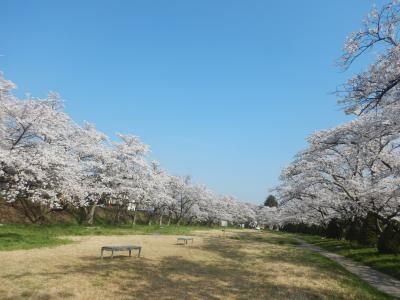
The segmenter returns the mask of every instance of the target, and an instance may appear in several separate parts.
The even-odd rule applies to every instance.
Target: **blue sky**
[[[311,132],[333,126],[349,119],[338,109],[333,91],[356,70],[351,69],[343,74],[333,63],[340,55],[345,38],[350,32],[359,28],[362,19],[376,1],[364,0],[245,1],[229,0],[175,1],[171,0],[115,1],[35,1],[3,0],[0,21],[0,71],[19,86],[18,94],[30,93],[34,96],[44,96],[49,90],[59,92],[66,101],[66,111],[78,122],[85,120],[95,123],[100,130],[110,135],[115,132],[134,133],[151,146],[153,158],[159,160],[170,173],[180,175],[190,174],[196,182],[205,184],[219,193],[233,195],[245,201],[261,203],[271,187],[277,184],[280,170],[291,161],[295,153],[306,146],[305,139]]]

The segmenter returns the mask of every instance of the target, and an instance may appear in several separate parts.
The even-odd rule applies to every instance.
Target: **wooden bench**
[[[138,250],[138,257],[140,257],[142,247],[141,246],[131,245],[113,245],[109,246],[103,246],[101,249],[101,258],[103,258],[103,252],[106,251],[111,251],[111,258],[115,257],[114,256],[114,252],[125,251],[129,251],[129,257],[131,257],[131,254],[132,250]]]
[[[187,244],[189,240],[191,240],[193,244],[194,239],[191,237],[178,237],[177,240],[177,244],[179,244],[179,241],[183,241],[184,243],[185,246]]]

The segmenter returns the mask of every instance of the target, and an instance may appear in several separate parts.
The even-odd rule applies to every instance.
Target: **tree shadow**
[[[277,282],[274,274],[256,266],[259,262],[289,263],[300,266],[306,266],[314,263],[319,264],[318,259],[314,262],[306,257],[302,253],[296,254],[294,247],[283,253],[278,251],[270,253],[262,250],[265,245],[260,244],[260,236],[241,235],[239,240],[216,238],[205,238],[203,243],[199,245],[193,244],[192,248],[212,254],[215,259],[197,260],[196,257],[189,259],[178,256],[166,256],[159,259],[151,259],[144,257],[117,256],[112,259],[102,259],[92,256],[83,256],[79,258],[79,264],[75,265],[59,264],[57,272],[27,273],[18,275],[14,280],[19,280],[29,276],[42,276],[46,278],[52,278],[65,275],[82,275],[90,280],[94,289],[105,290],[114,287],[112,292],[115,299],[257,299],[324,299],[328,298],[343,299],[342,291],[335,291],[330,289],[293,286],[289,285],[288,282]],[[281,239],[272,239],[271,245],[281,244]],[[262,238],[266,243],[270,240]]]
[[[13,241],[14,242],[23,240],[23,236],[21,234],[15,233],[0,233],[0,239],[5,242]]]
[[[95,277],[106,285],[110,283],[119,285],[114,298],[149,299],[219,299],[223,298],[246,299],[252,298],[257,299],[271,299],[296,298],[295,295],[301,295],[306,299],[322,299],[320,291],[304,288],[282,286],[273,282],[274,274],[259,274],[244,268],[240,268],[240,262],[229,262],[225,261],[219,262],[198,262],[177,256],[163,257],[160,261],[151,260],[146,258],[134,259],[130,261],[123,257],[114,260],[100,261],[92,257],[86,257],[82,259],[86,263],[78,267],[60,266],[64,273],[75,273]],[[223,255],[229,254],[230,259],[238,258],[237,254],[224,248]]]

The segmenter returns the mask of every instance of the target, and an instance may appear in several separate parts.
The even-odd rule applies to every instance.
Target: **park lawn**
[[[392,276],[395,278],[400,279],[400,255],[388,254],[379,254],[377,248],[361,246],[356,243],[343,240],[339,240],[324,238],[319,236],[305,235],[303,234],[298,237],[309,243],[329,251],[352,259],[361,263],[369,266],[384,273]]]
[[[29,249],[43,247],[52,247],[74,242],[65,236],[105,235],[122,235],[145,234],[161,234],[165,235],[178,234],[189,234],[192,230],[200,228],[197,226],[179,226],[173,225],[169,226],[145,225],[117,226],[97,226],[89,227],[77,225],[2,225],[0,228],[0,251],[23,249]],[[203,229],[206,227],[200,227]]]
[[[272,232],[257,232],[246,230],[231,230],[223,234],[219,229],[218,230],[192,231],[195,243],[184,246],[176,244],[176,235],[108,235],[73,236],[74,244],[67,244],[52,248],[39,248],[28,250],[2,251],[2,258],[0,299],[152,299],[392,299],[386,295],[378,291],[334,262],[317,254],[296,246],[296,241],[290,237]],[[113,259],[107,258],[99,259],[99,250],[102,245],[131,243],[141,245],[143,249],[141,258],[128,257],[123,253]]]

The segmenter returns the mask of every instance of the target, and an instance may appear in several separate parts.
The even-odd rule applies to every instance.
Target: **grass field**
[[[123,235],[89,235],[82,229],[76,230],[82,234],[67,237],[72,243],[57,246],[24,250],[1,251],[0,281],[0,299],[162,299],[391,299],[374,289],[330,260],[296,246],[296,242],[288,236],[277,234],[273,232],[256,232],[244,230],[229,231],[224,237],[220,230],[198,230],[181,227],[181,229],[167,229],[171,234],[175,230],[182,230],[194,236],[194,244],[184,246],[176,244],[176,235],[166,235],[156,230],[147,235]],[[143,245],[142,258],[121,255],[113,259],[106,258],[102,260],[98,259],[100,247],[107,244],[122,244],[129,243]],[[57,238],[57,229],[52,228],[50,236]],[[103,229],[109,234],[115,229]],[[18,228],[14,230],[28,230]]]
[[[4,225],[0,227],[0,251],[8,250],[27,249],[56,246],[70,243],[73,241],[65,237],[68,236],[105,235],[122,235],[145,234],[161,234],[165,235],[178,234],[189,234],[192,230],[200,228],[196,226],[156,226],[141,225],[127,226],[103,226],[87,227],[75,225]]]
[[[362,263],[382,272],[392,276],[400,280],[400,255],[388,254],[379,254],[376,248],[370,247],[365,247],[348,241],[323,238],[318,236],[303,235],[299,235],[300,238],[309,243],[330,251],[352,259]]]

